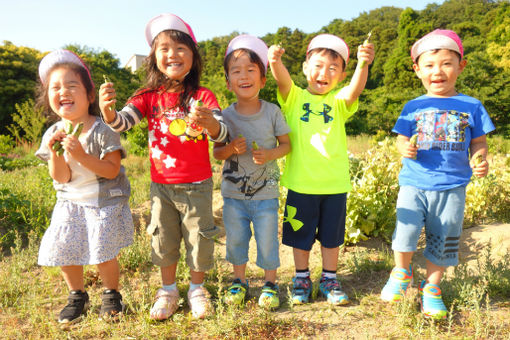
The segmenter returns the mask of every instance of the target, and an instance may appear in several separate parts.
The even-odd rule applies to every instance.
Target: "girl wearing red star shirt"
[[[195,37],[189,25],[176,15],[166,13],[151,19],[146,27],[145,34],[151,50],[146,62],[146,85],[129,99],[127,105],[118,113],[114,108],[116,94],[112,83],[104,83],[99,90],[101,112],[105,122],[114,130],[120,132],[128,130],[144,118],[148,120],[151,169],[151,186],[152,216],[148,231],[152,236],[152,262],[161,267],[162,287],[157,291],[154,305],[149,313],[152,319],[161,320],[169,318],[178,308],[179,295],[176,284],[176,271],[180,253],[180,245],[183,238],[186,249],[186,263],[190,268],[191,278],[188,300],[193,316],[201,319],[211,312],[210,296],[203,286],[205,272],[213,267],[214,237],[219,230],[214,224],[212,212],[212,176],[208,148],[208,138],[220,142],[225,140],[227,130],[221,119],[219,106],[213,92],[199,85],[202,63]]]

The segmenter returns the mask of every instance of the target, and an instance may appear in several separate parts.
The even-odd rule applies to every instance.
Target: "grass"
[[[423,273],[423,268],[417,268],[415,285],[401,304],[391,305],[380,301],[379,294],[393,266],[393,256],[388,244],[376,238],[350,246],[343,247],[340,254],[338,272],[344,288],[352,301],[349,305],[335,308],[318,296],[318,279],[321,271],[320,248],[316,245],[312,250],[310,267],[314,283],[312,303],[300,306],[290,304],[290,281],[294,272],[291,249],[282,246],[280,250],[282,267],[278,270],[281,306],[276,312],[259,309],[256,303],[263,281],[263,272],[253,264],[255,244],[251,244],[250,262],[247,269],[253,299],[240,308],[233,308],[222,303],[222,293],[232,279],[231,267],[224,259],[224,245],[217,244],[214,269],[207,273],[206,286],[213,297],[216,313],[206,320],[196,321],[190,317],[186,299],[189,277],[186,265],[181,261],[178,267],[177,280],[181,298],[179,311],[169,320],[161,322],[150,321],[149,312],[156,291],[160,285],[159,270],[152,265],[150,257],[150,238],[144,231],[149,219],[148,191],[150,180],[147,157],[130,156],[122,162],[130,178],[132,190],[131,205],[137,225],[134,244],[122,251],[119,257],[121,268],[121,291],[129,310],[118,323],[108,323],[98,320],[102,283],[95,266],[85,266],[86,288],[91,298],[92,308],[81,323],[68,327],[61,327],[55,320],[66,301],[67,288],[61,276],[59,268],[41,267],[36,264],[40,234],[34,232],[23,235],[12,233],[12,248],[0,255],[0,324],[3,330],[0,338],[17,339],[170,339],[310,339],[366,338],[459,339],[510,338],[510,323],[507,316],[510,311],[510,253],[494,255],[492,243],[485,244],[476,256],[478,261],[462,263],[446,275],[442,284],[445,302],[451,312],[448,319],[440,322],[423,319],[416,302],[416,285]],[[54,202],[51,185],[44,167],[1,173],[0,186],[20,199],[31,200],[38,209],[34,215],[48,217]],[[348,138],[352,153],[359,155],[373,144],[369,136]],[[28,208],[20,203],[21,211],[27,214]],[[214,162],[217,173],[221,166]],[[25,185],[19,186],[21,179]]]

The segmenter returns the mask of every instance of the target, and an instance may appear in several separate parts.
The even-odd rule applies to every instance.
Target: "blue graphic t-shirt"
[[[408,102],[404,107],[392,131],[408,137],[418,134],[418,152],[416,160],[403,158],[403,167],[399,176],[399,184],[413,186],[425,190],[446,190],[460,186],[467,185],[472,175],[472,171],[469,165],[469,147],[472,139],[482,136],[494,130],[495,128],[486,110],[478,99],[461,94],[447,98],[437,98],[424,95]]]

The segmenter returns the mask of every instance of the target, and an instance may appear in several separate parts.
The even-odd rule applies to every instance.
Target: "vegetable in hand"
[[[104,73],[103,76],[105,83],[110,83],[111,81],[108,76],[107,77]],[[111,107],[112,110],[116,111],[115,106],[115,104],[112,104]]]
[[[254,150],[258,150],[259,148],[259,147],[255,140],[253,140],[252,143],[252,149]]]
[[[413,147],[417,147],[417,139],[418,135],[416,134],[414,134],[410,139],[409,141],[410,143]],[[417,158],[416,156],[411,159],[415,159]]]
[[[483,161],[483,155],[479,153],[475,156],[474,163],[475,167],[478,167]]]
[[[368,45],[370,42],[370,40],[372,32],[371,30],[368,34],[367,39],[364,40],[363,45],[364,46]],[[365,62],[363,59],[360,63],[360,68],[364,68],[365,64]]]

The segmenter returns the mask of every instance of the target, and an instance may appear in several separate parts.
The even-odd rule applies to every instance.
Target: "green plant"
[[[11,136],[7,135],[0,135],[0,154],[7,154],[10,152],[11,152],[15,145],[14,141]]]
[[[137,124],[131,129],[124,134],[126,139],[128,143],[127,152],[140,156],[148,156],[149,152],[148,149],[148,124],[147,119],[143,119],[139,124]]]
[[[40,142],[45,124],[47,120],[47,116],[44,116],[42,108],[36,109],[34,106],[34,101],[30,99],[20,104],[14,104],[17,112],[12,115],[12,118],[15,124],[12,124],[6,128],[13,134],[17,141],[21,141],[23,139],[32,143],[36,143]]]
[[[391,139],[387,138],[381,142],[377,143],[371,148],[357,157],[350,156],[351,168],[352,190],[349,194],[347,201],[346,233],[345,238],[347,243],[356,243],[362,240],[366,240],[369,236],[381,236],[387,239],[394,228],[395,218],[395,207],[398,190],[398,174],[400,170],[400,159]]]

